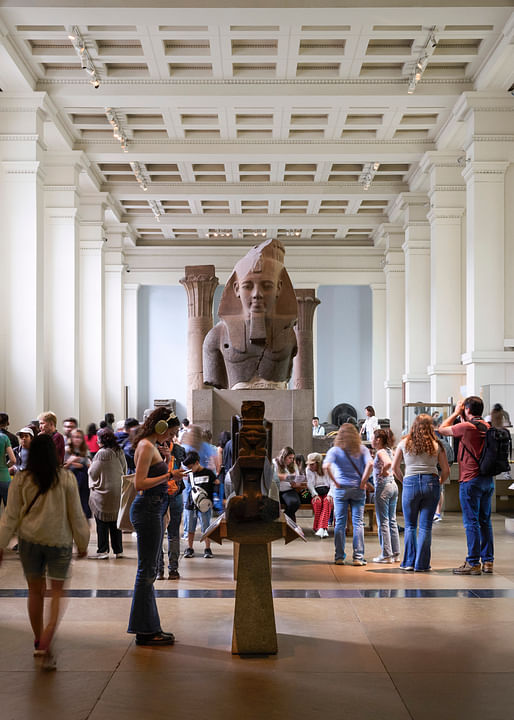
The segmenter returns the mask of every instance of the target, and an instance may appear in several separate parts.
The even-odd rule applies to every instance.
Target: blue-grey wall
[[[153,399],[174,398],[177,402],[177,414],[180,419],[186,416],[186,404],[187,373],[186,369],[187,355],[187,296],[183,286],[142,286],[139,291],[138,310],[139,335],[138,350],[139,355],[138,386],[138,414],[141,419],[144,408],[153,407]]]
[[[320,286],[316,293],[321,302],[316,311],[317,317],[317,336],[316,396],[316,413],[322,422],[331,420],[331,412],[334,406],[343,402],[349,403],[355,407],[359,417],[364,417],[364,407],[372,402],[371,391],[372,296],[370,286]]]
[[[340,402],[350,402],[357,410],[360,418],[364,415],[363,407],[371,402],[371,289],[366,286],[319,286],[317,294],[321,302],[317,310],[317,413],[322,421],[329,421],[332,408]],[[139,293],[139,340],[138,344],[139,366],[138,414],[141,418],[144,408],[151,407],[155,398],[174,398],[177,402],[177,414],[182,419],[186,414],[187,372],[187,296],[183,286],[141,286]],[[219,286],[215,291],[214,308],[217,312],[223,286]]]

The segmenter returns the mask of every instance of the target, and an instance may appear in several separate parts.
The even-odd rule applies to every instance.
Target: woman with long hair
[[[92,514],[89,505],[89,499],[90,493],[88,479],[88,470],[91,462],[88,456],[88,449],[83,431],[77,428],[71,431],[65,449],[64,467],[72,472],[76,477],[82,508],[87,519],[91,518]]]
[[[0,548],[6,547],[13,534],[17,533],[19,540],[19,555],[28,585],[28,613],[34,636],[34,656],[40,658],[44,669],[55,669],[55,661],[51,648],[60,615],[60,603],[72,556],[72,542],[76,542],[79,558],[86,555],[89,538],[89,527],[81,506],[76,479],[71,472],[59,466],[55,445],[50,435],[41,434],[33,439],[29,449],[27,469],[17,473],[11,484],[6,511],[0,520]],[[44,602],[47,586],[47,576],[50,586],[50,605],[47,625],[44,624]],[[0,550],[0,563],[2,558],[2,550]]]
[[[96,522],[97,532],[97,552],[89,556],[92,559],[109,559],[109,536],[112,550],[117,559],[123,556],[122,532],[117,526],[117,520],[121,502],[122,476],[127,473],[127,465],[125,456],[112,430],[107,427],[99,430],[97,436],[99,449],[94,458],[89,469],[89,483],[90,493],[89,504]]]
[[[394,435],[390,429],[376,429],[371,443],[376,452],[373,467],[373,476],[375,492],[375,508],[378,527],[378,533],[381,550],[380,555],[372,559],[374,563],[393,563],[399,561],[400,549],[399,534],[396,517],[396,509],[398,498],[398,488],[391,469],[393,455],[392,448],[394,444]]]
[[[286,446],[281,451],[278,457],[273,459],[274,473],[279,483],[279,494],[281,503],[284,505],[284,513],[296,523],[296,513],[300,506],[301,502],[299,494],[296,489],[297,484],[295,481],[296,477],[299,473],[295,460],[295,451],[290,447]]]
[[[307,486],[311,496],[311,502],[314,514],[313,532],[320,538],[328,537],[328,522],[332,511],[333,503],[332,497],[329,494],[331,482],[328,473],[323,469],[322,454],[314,452],[307,455],[306,473]]]
[[[136,634],[136,645],[158,646],[171,645],[174,641],[174,634],[162,632],[154,591],[154,582],[157,575],[158,555],[162,547],[163,518],[168,506],[168,480],[172,478],[178,481],[185,473],[180,468],[169,472],[167,463],[163,460],[156,446],[157,442],[165,442],[171,434],[169,430],[180,426],[180,421],[168,408],[160,407],[151,412],[136,432],[133,444],[135,451],[134,457],[136,468],[134,482],[137,493],[131,507],[130,518],[137,535],[138,564],[128,628],[128,632]]]
[[[364,556],[364,529],[363,520],[366,495],[366,485],[373,468],[373,463],[369,451],[361,442],[357,428],[352,423],[344,423],[340,427],[335,439],[333,447],[328,450],[323,466],[327,471],[334,485],[333,489],[335,526],[334,536],[335,544],[335,564],[343,566],[345,557],[345,536],[348,508],[351,508],[353,531],[353,566],[360,566],[367,565]]]
[[[399,443],[393,460],[392,469],[395,477],[403,484],[402,505],[405,521],[404,556],[400,567],[407,571],[425,572],[430,570],[432,524],[434,515],[440,497],[440,487],[449,475],[449,466],[445,450],[436,438],[432,417],[427,414],[420,414],[415,419],[407,436]],[[402,460],[405,464],[405,472],[401,471]],[[441,476],[438,475],[438,463],[441,469]]]

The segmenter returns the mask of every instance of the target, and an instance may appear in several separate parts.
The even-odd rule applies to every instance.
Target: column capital
[[[480,182],[496,182],[503,181],[504,176],[509,166],[509,162],[501,161],[484,162],[476,161],[469,161],[462,172],[463,177],[467,183],[473,180]]]
[[[210,317],[214,292],[219,283],[219,279],[215,276],[215,269],[214,265],[185,266],[185,276],[178,281],[186,288],[188,300],[188,318],[201,317]]]
[[[5,180],[13,182],[22,182],[26,181],[32,177],[35,177],[37,181],[43,183],[45,179],[45,172],[41,162],[37,160],[28,160],[24,161],[6,161],[0,162],[0,167]]]
[[[377,227],[372,234],[374,241],[375,247],[382,248],[387,252],[394,249],[401,249],[404,238],[403,228],[397,224],[389,223],[383,223]]]
[[[372,291],[372,293],[379,292],[385,292],[386,288],[386,286],[385,282],[381,283],[378,283],[374,282],[369,285]]]
[[[401,223],[404,231],[410,225],[421,222],[426,222],[426,215],[429,204],[427,195],[423,193],[405,192],[407,193],[400,193],[392,204],[389,216],[393,223]]]

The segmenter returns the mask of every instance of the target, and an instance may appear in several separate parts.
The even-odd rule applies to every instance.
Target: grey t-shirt
[[[405,463],[404,477],[416,474],[425,474],[438,475],[437,467],[438,461],[438,453],[431,455],[426,453],[418,454],[413,454],[406,452],[405,445],[406,440],[402,440],[398,446],[402,450]]]

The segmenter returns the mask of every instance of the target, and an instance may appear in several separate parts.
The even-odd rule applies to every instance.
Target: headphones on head
[[[166,420],[162,419],[158,420],[154,427],[155,432],[160,435],[165,433],[169,428],[169,421],[178,417],[172,411]]]

